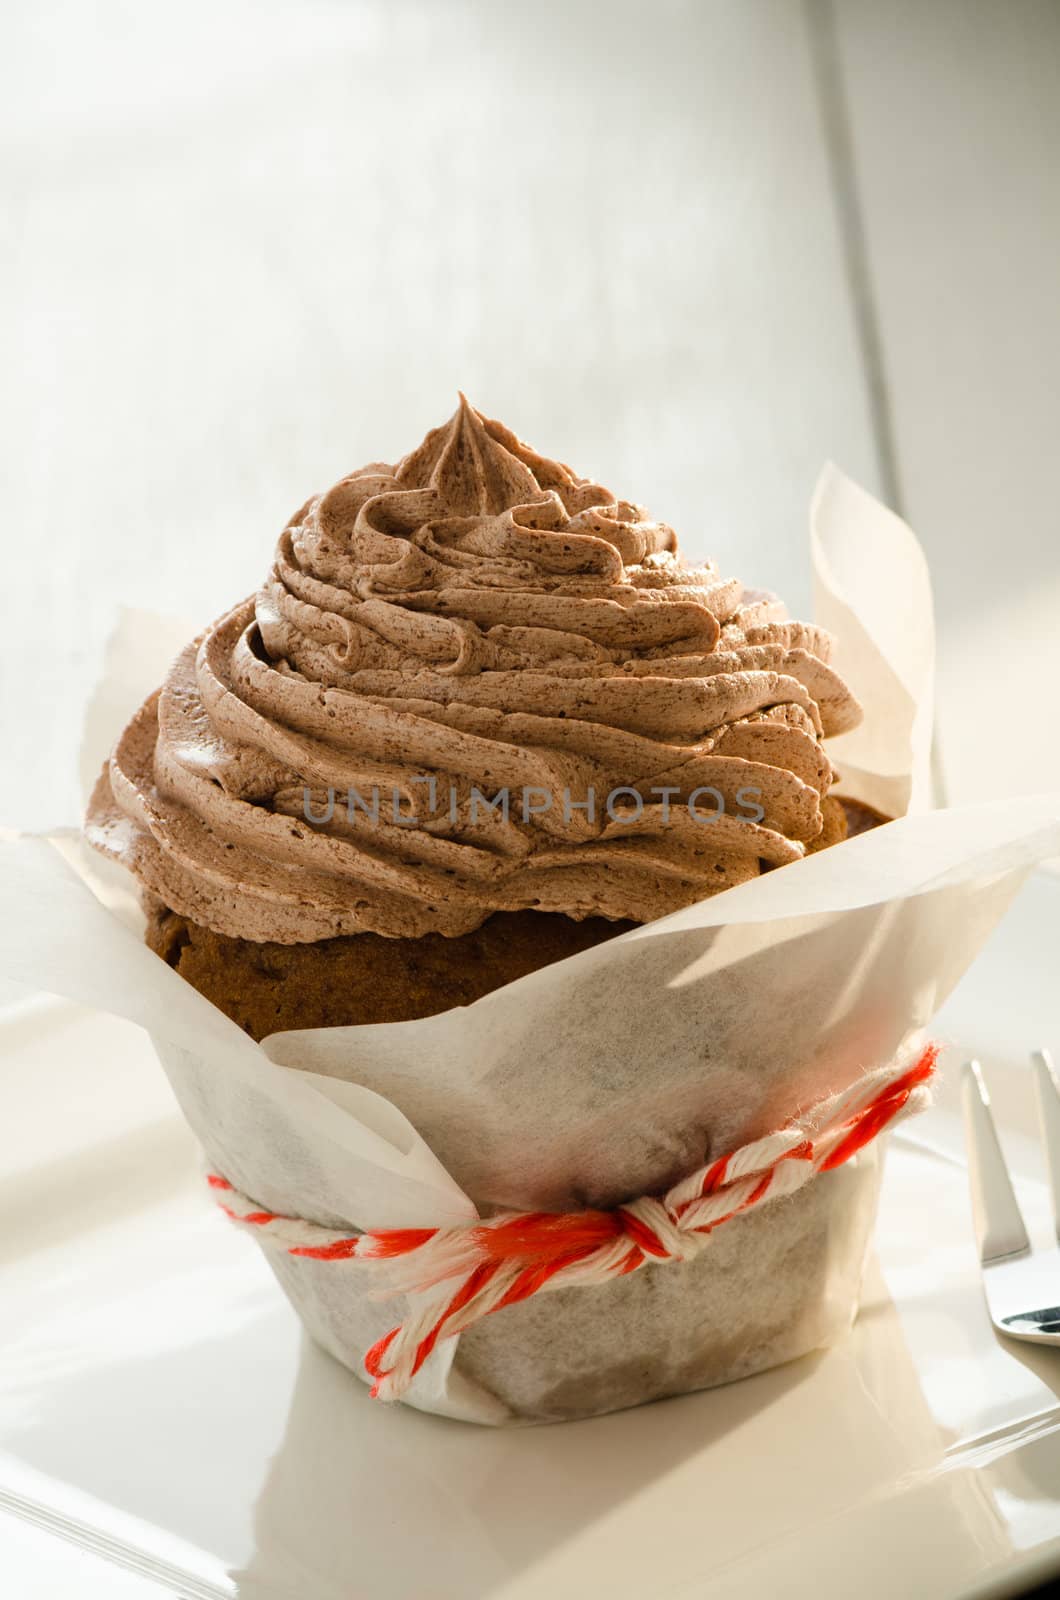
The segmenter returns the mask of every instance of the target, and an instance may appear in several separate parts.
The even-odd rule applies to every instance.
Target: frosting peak
[[[494,514],[547,497],[547,491],[520,450],[519,442],[497,423],[490,423],[475,411],[461,392],[458,409],[446,425],[430,431],[421,445],[401,460],[393,476],[402,487],[431,489],[448,516],[470,516]]]
[[[373,462],[306,503],[283,531],[264,586],[190,645],[120,740],[89,807],[88,837],[125,861],[168,906],[225,934],[290,943],[367,930],[394,936],[469,931],[494,911],[525,908],[648,920],[801,855],[823,826],[820,802],[834,776],[820,741],[858,721],[859,707],[828,663],[832,640],[819,629],[790,621],[772,596],[753,596],[711,566],[685,567],[673,531],[633,504],[535,451],[461,398],[455,415],[394,466]]]

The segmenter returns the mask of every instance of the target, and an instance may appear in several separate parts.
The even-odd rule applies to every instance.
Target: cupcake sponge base
[[[218,934],[158,904],[149,909],[146,943],[184,978],[257,1040],[281,1031],[414,1020],[467,1004],[529,973],[628,931],[635,923],[595,918],[576,921],[564,915],[529,911],[495,913],[473,932],[452,939],[435,933],[399,940],[366,933],[299,945],[254,942]]]

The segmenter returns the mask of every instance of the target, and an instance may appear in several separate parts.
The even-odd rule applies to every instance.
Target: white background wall
[[[78,718],[119,603],[206,619],[255,586],[286,516],[308,495],[366,459],[395,458],[451,411],[457,386],[532,441],[673,521],[687,547],[808,608],[804,512],[819,465],[829,455],[874,491],[898,500],[929,550],[939,599],[943,751],[954,793],[1060,787],[1056,708],[1060,551],[1055,474],[1060,333],[1055,290],[1060,227],[1060,8],[1037,0],[806,0],[515,4],[496,0],[188,0],[182,4],[24,2],[4,10],[0,120],[6,222],[0,420],[8,468],[0,640],[0,737],[9,759],[3,818],[37,826],[75,818]]]
[[[1060,786],[1060,6],[1053,0],[843,0],[836,8],[843,75],[847,84],[856,168],[888,386],[903,512],[921,536],[931,558],[940,626],[939,697],[942,754],[951,792],[969,799],[991,786],[1008,795]]]

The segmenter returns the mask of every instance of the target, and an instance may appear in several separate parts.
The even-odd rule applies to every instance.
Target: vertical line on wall
[[[851,302],[884,501],[900,516],[906,516],[891,397],[880,326],[878,303],[870,261],[864,214],[857,172],[847,89],[841,62],[834,0],[803,0],[813,77],[839,230],[844,271]],[[946,806],[947,788],[936,713],[931,752],[931,773],[934,804]]]
[[[833,198],[839,225],[844,272],[850,294],[884,499],[900,515],[905,515],[890,396],[880,330],[877,300],[870,266],[864,216],[857,176],[850,115],[840,53],[833,0],[803,0],[815,90],[821,119]]]

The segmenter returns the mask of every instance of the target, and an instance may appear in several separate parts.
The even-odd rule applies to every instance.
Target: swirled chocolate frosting
[[[191,643],[121,737],[93,796],[85,828],[92,843],[131,867],[145,888],[174,910],[225,935],[295,943],[370,930],[388,936],[461,935],[498,910],[531,909],[648,921],[801,856],[822,828],[821,800],[835,777],[821,740],[856,724],[861,709],[828,662],[832,641],[821,629],[788,620],[782,605],[707,566],[685,566],[671,528],[533,449],[462,400],[455,416],[396,465],[369,464],[303,505],[281,535],[266,583]]]

